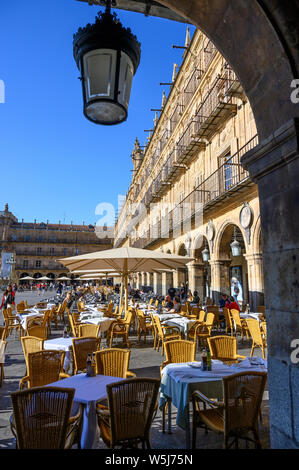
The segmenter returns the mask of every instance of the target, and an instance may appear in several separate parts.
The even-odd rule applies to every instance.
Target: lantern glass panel
[[[127,110],[129,102],[134,71],[133,63],[132,62],[128,55],[121,51],[120,69],[119,80],[119,88],[120,92],[119,97],[119,101]]]
[[[115,78],[115,74],[117,54],[116,50],[104,49],[98,49],[85,54],[83,59],[84,63],[84,73],[86,96],[87,102],[92,99],[99,97],[110,99],[114,99]]]

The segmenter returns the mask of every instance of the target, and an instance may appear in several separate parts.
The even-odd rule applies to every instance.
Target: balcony
[[[209,208],[218,204],[222,204],[225,199],[253,184],[249,177],[248,173],[241,165],[240,160],[242,156],[258,144],[258,136],[255,136],[235,154],[229,158],[227,158],[223,164],[197,187],[179,204],[156,224],[151,227],[151,231],[148,231],[146,236],[137,240],[132,246],[144,248],[154,244],[162,238],[166,240],[172,238],[174,234],[181,230],[182,224],[188,220],[193,220],[197,213],[202,210],[207,211]]]

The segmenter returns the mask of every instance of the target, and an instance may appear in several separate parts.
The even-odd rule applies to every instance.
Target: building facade
[[[186,270],[158,274],[141,273],[135,276],[136,287],[151,286],[155,292],[165,294],[170,286],[178,287],[182,283],[188,282],[189,289],[198,291],[201,299],[208,297],[217,302],[221,292],[236,295],[241,303],[250,303],[252,309],[263,304],[263,280],[260,212],[257,186],[253,183],[239,161],[243,155],[258,144],[258,137],[252,109],[236,75],[209,39],[197,29],[191,41],[187,30],[184,53],[181,66],[174,65],[172,81],[168,97],[163,93],[160,114],[156,113],[153,126],[144,148],[136,138],[132,156],[134,168],[132,180],[116,223],[114,247],[127,245],[194,257]]]
[[[64,224],[36,223],[20,222],[9,210],[7,203],[4,211],[0,211],[0,231],[2,268],[1,273],[2,278],[5,278],[5,271],[10,272],[6,269],[7,256],[14,257],[14,271],[18,279],[22,277],[29,276],[36,278],[44,276],[54,279],[67,274],[68,270],[57,260],[60,258],[112,248],[113,242],[109,228],[103,227],[96,227],[92,225],[68,225]],[[108,233],[105,237],[96,235],[98,230]]]

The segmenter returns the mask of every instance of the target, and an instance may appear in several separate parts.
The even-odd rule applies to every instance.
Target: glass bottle
[[[212,365],[211,354],[209,348],[207,350],[207,370],[210,371],[212,370]]]
[[[96,364],[95,353],[92,353],[91,367],[92,371],[92,376],[95,376],[96,374]]]
[[[202,351],[201,358],[201,369],[204,371],[208,370],[207,369],[207,353],[205,349]]]

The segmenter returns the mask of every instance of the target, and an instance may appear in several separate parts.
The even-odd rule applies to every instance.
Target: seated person
[[[194,291],[193,298],[193,299],[192,303],[199,304],[200,300],[198,295],[198,291]]]
[[[174,299],[173,304],[173,308],[168,312],[173,313],[179,313],[181,312],[181,308],[180,297],[176,296]]]
[[[164,300],[165,300],[165,309],[171,310],[170,309],[174,308],[174,305],[169,295],[167,295]]]
[[[186,300],[189,302],[193,302],[193,296],[191,290],[189,290],[188,289],[187,294]]]
[[[229,309],[229,310],[234,309],[238,310],[240,313],[240,308],[239,304],[235,301],[234,297],[230,296],[228,300],[229,300],[229,304],[225,306]]]
[[[228,304],[230,303],[228,298],[227,294],[221,294],[221,299],[219,300],[219,304],[220,308],[227,307]]]

